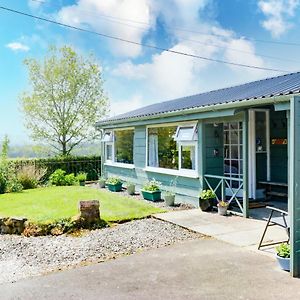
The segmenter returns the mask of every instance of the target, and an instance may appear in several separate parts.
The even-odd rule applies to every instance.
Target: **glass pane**
[[[194,127],[180,127],[178,132],[176,140],[177,139],[179,141],[189,141],[193,140],[194,132]]]
[[[229,158],[229,146],[225,146],[224,149],[224,158]]]
[[[239,159],[238,150],[238,146],[231,146],[231,159]]]
[[[224,133],[224,144],[229,144],[229,133],[230,132],[226,131]]]
[[[224,173],[230,173],[230,160],[224,160]]]
[[[112,160],[112,153],[113,153],[112,149],[112,145],[106,145],[106,160]]]
[[[238,144],[238,131],[236,130],[231,130],[230,133],[230,140],[231,144]]]
[[[255,115],[255,121],[256,139],[256,150],[257,152],[266,151],[266,113],[264,112],[256,112]]]
[[[231,174],[234,175],[238,174],[239,170],[239,162],[236,160],[232,160],[231,163]]]
[[[187,145],[189,146],[181,146],[181,168],[184,169],[190,169],[195,170],[195,146],[191,145]]]
[[[152,128],[148,130],[148,166],[158,167],[162,168],[173,169],[178,169],[178,153],[177,144],[174,138],[177,128],[177,126],[169,126],[167,127]]]
[[[134,130],[122,130],[118,131],[115,131],[115,135],[114,133],[115,139],[115,158],[116,162],[131,164],[133,164],[133,148],[134,134]]]

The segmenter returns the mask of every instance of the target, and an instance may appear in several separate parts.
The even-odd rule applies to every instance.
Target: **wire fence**
[[[16,169],[28,165],[33,165],[37,167],[42,167],[47,168],[47,173],[44,179],[48,179],[49,177],[55,170],[60,169],[64,170],[67,174],[74,173],[76,176],[79,172],[83,172],[87,173],[87,180],[91,181],[96,180],[101,176],[101,156],[87,156],[85,157],[74,157],[60,158],[38,159],[27,159],[15,160],[11,161],[14,165]]]

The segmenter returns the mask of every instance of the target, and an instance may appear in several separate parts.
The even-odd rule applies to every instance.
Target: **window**
[[[112,161],[113,159],[113,145],[112,143],[108,143],[105,145],[106,161]]]
[[[134,135],[134,131],[133,129],[130,129],[126,130],[122,130],[114,131],[115,162],[130,164],[133,164],[133,151]]]
[[[148,128],[148,166],[175,170],[189,170],[196,171],[197,145],[197,135],[196,124],[190,124],[192,125],[169,126],[150,128]]]
[[[156,167],[172,169],[178,169],[178,153],[177,144],[173,137],[175,135],[177,128],[176,126],[171,126],[167,127],[149,128],[148,131],[148,150],[149,148],[148,155],[148,165],[152,167]]]
[[[180,152],[181,162],[180,169],[183,169],[196,170],[196,145],[190,144],[181,144],[180,147]]]
[[[133,164],[133,155],[134,133],[134,129],[127,129],[125,130],[117,130],[113,131],[105,132],[104,136],[102,140],[105,144],[105,159],[107,162],[114,163]]]
[[[243,134],[242,122],[231,122],[229,123],[224,123],[224,176],[235,178],[242,178],[243,174],[243,159],[242,155],[243,151],[242,147],[242,132]],[[230,183],[231,187],[236,187],[238,181],[231,181]]]

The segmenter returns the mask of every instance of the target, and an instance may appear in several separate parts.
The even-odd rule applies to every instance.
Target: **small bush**
[[[23,187],[25,189],[32,189],[37,187],[39,183],[47,173],[47,168],[39,167],[34,166],[36,165],[25,165],[20,167],[17,171],[17,178],[20,183]]]
[[[87,173],[81,172],[80,171],[76,177],[76,179],[80,182],[85,182],[87,179]]]
[[[17,179],[18,178],[14,178],[12,179],[7,182],[6,191],[8,193],[17,192],[21,192],[23,190],[23,186],[22,185]]]
[[[143,189],[143,190],[152,192],[157,191],[161,190],[160,189],[160,185],[162,184],[154,179],[151,179],[153,180],[147,182],[147,183],[144,184]]]
[[[61,186],[67,186],[74,185],[78,182],[74,174],[75,173],[67,174],[67,176],[65,171],[61,169],[57,169],[54,173],[51,174],[49,178],[50,182],[52,185]]]
[[[77,182],[78,182],[76,177],[75,177],[74,173],[70,173],[72,174],[65,175],[65,185],[69,186],[77,184]]]
[[[106,180],[106,184],[115,185],[121,184],[122,182],[120,178],[116,177],[111,177]]]
[[[66,185],[65,182],[65,176],[66,172],[65,171],[61,169],[57,169],[55,172],[50,175],[49,179],[51,184],[58,186],[62,186]]]

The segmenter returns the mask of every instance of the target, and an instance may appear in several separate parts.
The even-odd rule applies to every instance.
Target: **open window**
[[[174,138],[177,142],[190,141],[195,141],[198,139],[197,134],[197,128],[196,124],[191,124],[193,125],[182,125],[178,126],[176,131],[175,138]]]

